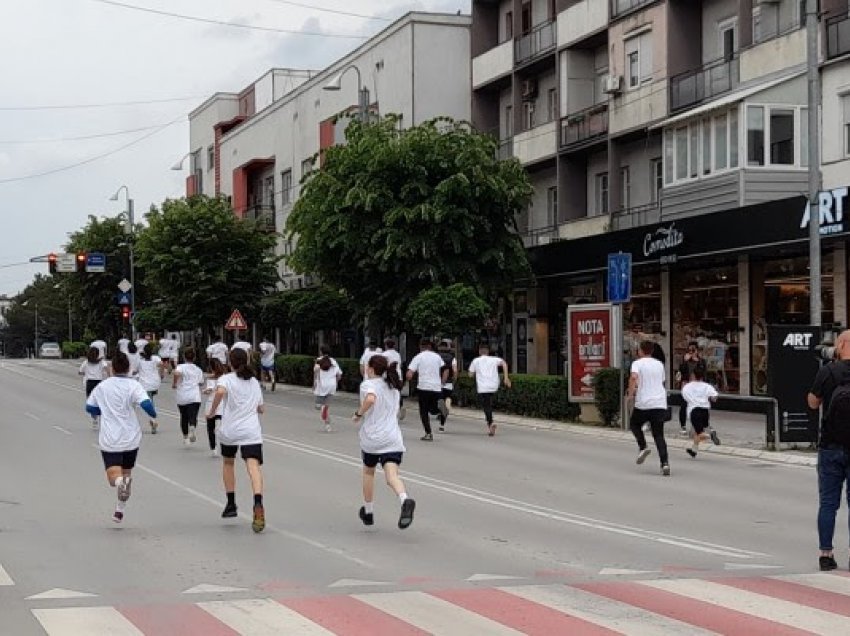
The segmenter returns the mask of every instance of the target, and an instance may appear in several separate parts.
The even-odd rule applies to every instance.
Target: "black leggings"
[[[441,391],[433,391],[417,390],[420,418],[426,434],[431,434],[430,415],[434,415],[438,413],[437,403],[441,395]]]
[[[221,420],[221,416],[214,416],[216,417],[206,419],[209,445],[211,450],[216,450],[216,440],[215,427],[217,421]]]
[[[493,423],[493,401],[494,393],[479,393],[478,396],[479,400],[485,415],[486,422],[488,426]]]
[[[178,406],[180,414],[180,420],[181,430],[184,436],[184,437],[188,436],[190,427],[196,427],[200,407],[200,403],[192,403]]]
[[[638,444],[640,450],[647,449],[647,442],[642,427],[643,423],[650,422],[651,430],[659,456],[660,462],[662,466],[668,464],[668,451],[666,441],[664,435],[664,428],[666,413],[666,409],[649,409],[647,410],[635,408],[632,413],[630,424],[631,430]]]

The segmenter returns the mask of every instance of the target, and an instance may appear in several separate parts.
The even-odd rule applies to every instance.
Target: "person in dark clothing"
[[[704,360],[699,353],[698,343],[693,341],[689,343],[688,348],[678,369],[678,377],[681,390],[686,384],[694,379],[695,371],[699,368],[704,375],[706,371],[706,365]],[[684,406],[679,409],[679,420],[682,434],[687,436],[687,411]]]

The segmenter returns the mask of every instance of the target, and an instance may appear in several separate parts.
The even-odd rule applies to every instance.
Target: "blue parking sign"
[[[608,301],[615,304],[628,303],[631,298],[631,280],[632,258],[631,253],[620,253],[608,254]]]

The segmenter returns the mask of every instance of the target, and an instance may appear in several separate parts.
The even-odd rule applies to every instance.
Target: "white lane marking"
[[[850,578],[835,574],[819,573],[810,573],[805,574],[769,577],[775,579],[806,586],[829,592],[850,596]]]
[[[72,435],[72,432],[59,426],[55,425],[52,428],[67,435]]]
[[[383,586],[391,585],[393,584],[389,582],[364,580],[344,578],[336,581],[328,586],[329,588],[352,587]]]
[[[654,531],[646,529],[564,512],[447,481],[412,472],[405,471],[404,480],[440,491],[494,506],[525,513],[529,515],[652,542],[666,544],[698,552],[712,554],[729,558],[746,559],[771,556],[766,554]],[[351,466],[361,467],[361,462],[350,456],[267,434],[263,437],[266,443],[274,444]]]
[[[724,563],[724,569],[728,571],[749,570],[755,570],[759,569],[763,570],[776,569],[781,569],[785,567],[782,565],[760,564],[736,563]]]
[[[474,634],[521,636],[521,632],[516,631],[497,622],[436,597],[417,591],[404,592],[360,594],[353,597],[401,620],[433,634],[444,636],[467,636]]]
[[[23,414],[27,417],[36,421],[41,421],[40,417],[28,412],[24,412]]]
[[[471,582],[489,581],[504,580],[518,580],[525,577],[521,577],[509,575],[489,574],[474,574],[466,579],[466,581]]]
[[[15,585],[14,582],[0,563],[0,586],[11,586]]]
[[[200,584],[183,591],[182,594],[206,594],[232,592],[242,592],[247,591],[247,588],[235,587],[212,584]]]
[[[600,575],[621,576],[634,575],[657,574],[661,571],[650,571],[629,569],[611,568],[603,568],[599,573]]]
[[[850,633],[850,618],[808,606],[708,581],[692,579],[672,580],[644,581],[637,583],[647,587],[666,591],[741,612],[746,614],[811,632],[831,636]]]
[[[501,587],[502,591],[545,606],[576,618],[631,636],[706,636],[714,633],[686,623],[659,615],[625,603],[609,599],[578,589],[562,585],[554,585],[540,586],[531,585],[527,586]]]
[[[295,634],[306,636],[333,636],[331,632],[294,611],[271,599],[254,599],[256,600],[218,601],[197,603],[198,606],[238,633],[247,636],[278,636],[282,634]]]
[[[26,597],[26,600],[62,599],[81,598],[85,598],[96,597],[96,594],[61,588],[54,588],[43,592]]]
[[[143,636],[145,635],[117,610],[112,607],[88,607],[84,608],[42,609],[31,610],[49,636],[91,636],[97,634],[108,634],[112,636]]]

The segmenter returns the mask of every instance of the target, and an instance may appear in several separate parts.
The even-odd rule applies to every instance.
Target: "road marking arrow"
[[[181,592],[184,594],[202,594],[213,593],[238,592],[247,591],[247,588],[224,586],[212,584],[200,584]]]
[[[55,588],[50,590],[27,597],[27,600],[58,599],[64,599],[79,598],[94,597],[98,595],[89,593],[59,588]]]

